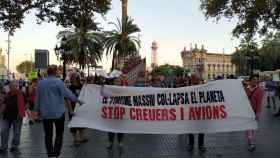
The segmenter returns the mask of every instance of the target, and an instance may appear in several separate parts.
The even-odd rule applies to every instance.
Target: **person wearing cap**
[[[78,102],[79,104],[83,104],[78,99],[70,90],[66,88],[63,81],[56,77],[57,73],[57,65],[50,65],[47,70],[48,77],[45,78],[39,81],[37,89],[37,93],[34,110],[34,117],[37,118],[40,116],[42,118],[45,135],[45,144],[47,152],[48,158],[52,157],[58,158],[60,154],[62,148],[65,118],[65,108],[64,99],[66,98],[74,102]],[[53,143],[53,126],[55,126],[55,140]]]

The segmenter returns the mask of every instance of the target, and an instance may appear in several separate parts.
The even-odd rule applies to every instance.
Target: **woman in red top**
[[[264,91],[262,87],[260,87],[258,77],[257,75],[253,75],[252,77],[251,75],[248,87],[245,87],[246,92],[249,100],[251,104],[252,108],[255,113],[256,117],[256,120],[259,121],[261,113],[262,106],[262,102],[263,96]],[[254,142],[255,136],[255,131],[253,130],[250,130],[246,131],[246,137],[248,141],[249,146],[248,150],[252,152],[253,151],[255,150],[255,146]]]

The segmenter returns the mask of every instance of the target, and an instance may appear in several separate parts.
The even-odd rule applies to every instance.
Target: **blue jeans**
[[[20,118],[15,119],[17,120],[7,120],[5,119],[1,120],[1,146],[0,148],[5,150],[8,149],[8,145],[10,130],[12,126],[13,128],[13,134],[12,143],[11,147],[18,147],[20,143],[21,132],[22,124],[22,119]]]

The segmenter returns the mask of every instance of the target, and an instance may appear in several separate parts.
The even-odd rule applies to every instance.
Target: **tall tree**
[[[258,68],[259,64],[258,60],[254,58],[254,57],[259,56],[258,44],[254,41],[256,40],[254,39],[249,36],[244,36],[246,37],[242,38],[239,46],[234,53],[232,58],[232,62],[236,65],[237,69],[237,74],[242,75],[248,75],[251,70],[251,66],[253,66],[253,69]],[[255,61],[250,61],[250,60],[254,60]],[[252,58],[253,56],[253,59],[250,58]]]
[[[27,74],[33,70],[35,65],[34,66],[34,62],[28,61],[24,61],[22,62],[18,65],[16,66],[16,70],[20,73],[22,73]]]
[[[75,28],[77,29],[72,29],[59,32],[57,36],[58,39],[61,39],[65,37],[66,41],[65,42],[65,48],[67,53],[66,54],[65,59],[66,63],[77,63],[83,68],[87,65],[96,65],[96,63],[102,59],[103,49],[103,45],[102,41],[104,40],[104,37],[102,32],[95,31],[91,31],[87,32],[86,33],[83,38],[83,43],[81,43],[81,36],[82,32],[79,29]]]
[[[38,23],[41,23],[43,21],[51,22],[55,22],[59,25],[66,27],[72,26],[79,27],[83,26],[83,28],[89,28],[87,27],[94,28],[96,25],[94,19],[96,13],[99,13],[103,15],[107,13],[110,8],[111,0],[81,0],[83,1],[77,0],[0,0],[0,27],[11,34],[13,34],[16,29],[20,27],[24,20],[26,14],[32,12],[30,11],[35,11],[35,13],[38,18]]]
[[[271,33],[266,35],[266,36],[262,42],[262,46],[259,51],[260,53],[260,66],[261,70],[266,71],[280,69],[280,32],[275,32],[277,33]]]
[[[214,18],[219,21],[223,17],[231,19],[237,17],[238,21],[233,31],[233,35],[238,37],[241,35],[247,35],[253,37],[256,32],[263,34],[271,30],[280,30],[280,0],[201,0],[201,9],[204,13],[207,19],[210,18]]]
[[[54,0],[40,6],[39,12],[37,15],[40,20],[40,22],[45,21],[51,22],[53,21],[62,26],[66,28],[73,27],[76,31],[75,38],[80,40],[75,44],[78,44],[74,50],[78,53],[72,61],[77,61],[83,68],[86,64],[86,59],[91,59],[86,57],[89,55],[89,51],[84,48],[89,48],[89,36],[93,36],[88,34],[88,33],[98,30],[97,24],[95,18],[98,14],[105,15],[110,8],[111,0],[82,0],[84,1],[78,0]]]
[[[40,0],[1,0],[0,3],[0,28],[2,28],[5,30],[3,31],[9,32],[12,36],[13,34],[17,28],[20,28],[23,23],[24,18],[26,13],[27,13],[32,9],[42,3],[42,1]]]
[[[133,19],[129,18],[127,18],[123,24],[118,18],[118,23],[112,23],[115,27],[115,29],[111,31],[106,32],[106,37],[104,42],[104,46],[106,50],[106,55],[112,55],[113,59],[112,60],[112,68],[113,70],[117,64],[118,66],[118,58],[124,58],[130,55],[134,55],[139,52],[138,51],[140,47],[140,41],[138,37],[134,36],[134,34],[140,32],[140,31],[139,27],[135,24],[133,23]]]

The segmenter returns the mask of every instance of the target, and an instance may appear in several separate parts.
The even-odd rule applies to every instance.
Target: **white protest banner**
[[[83,127],[112,132],[127,133],[164,134],[202,133],[213,133],[220,132],[241,131],[251,129],[257,129],[257,123],[255,120],[255,115],[250,105],[240,80],[219,80],[202,85],[178,88],[163,88],[141,87],[100,86],[96,85],[85,85],[81,91],[80,98],[85,104],[75,109],[75,115],[69,125],[69,127]]]

